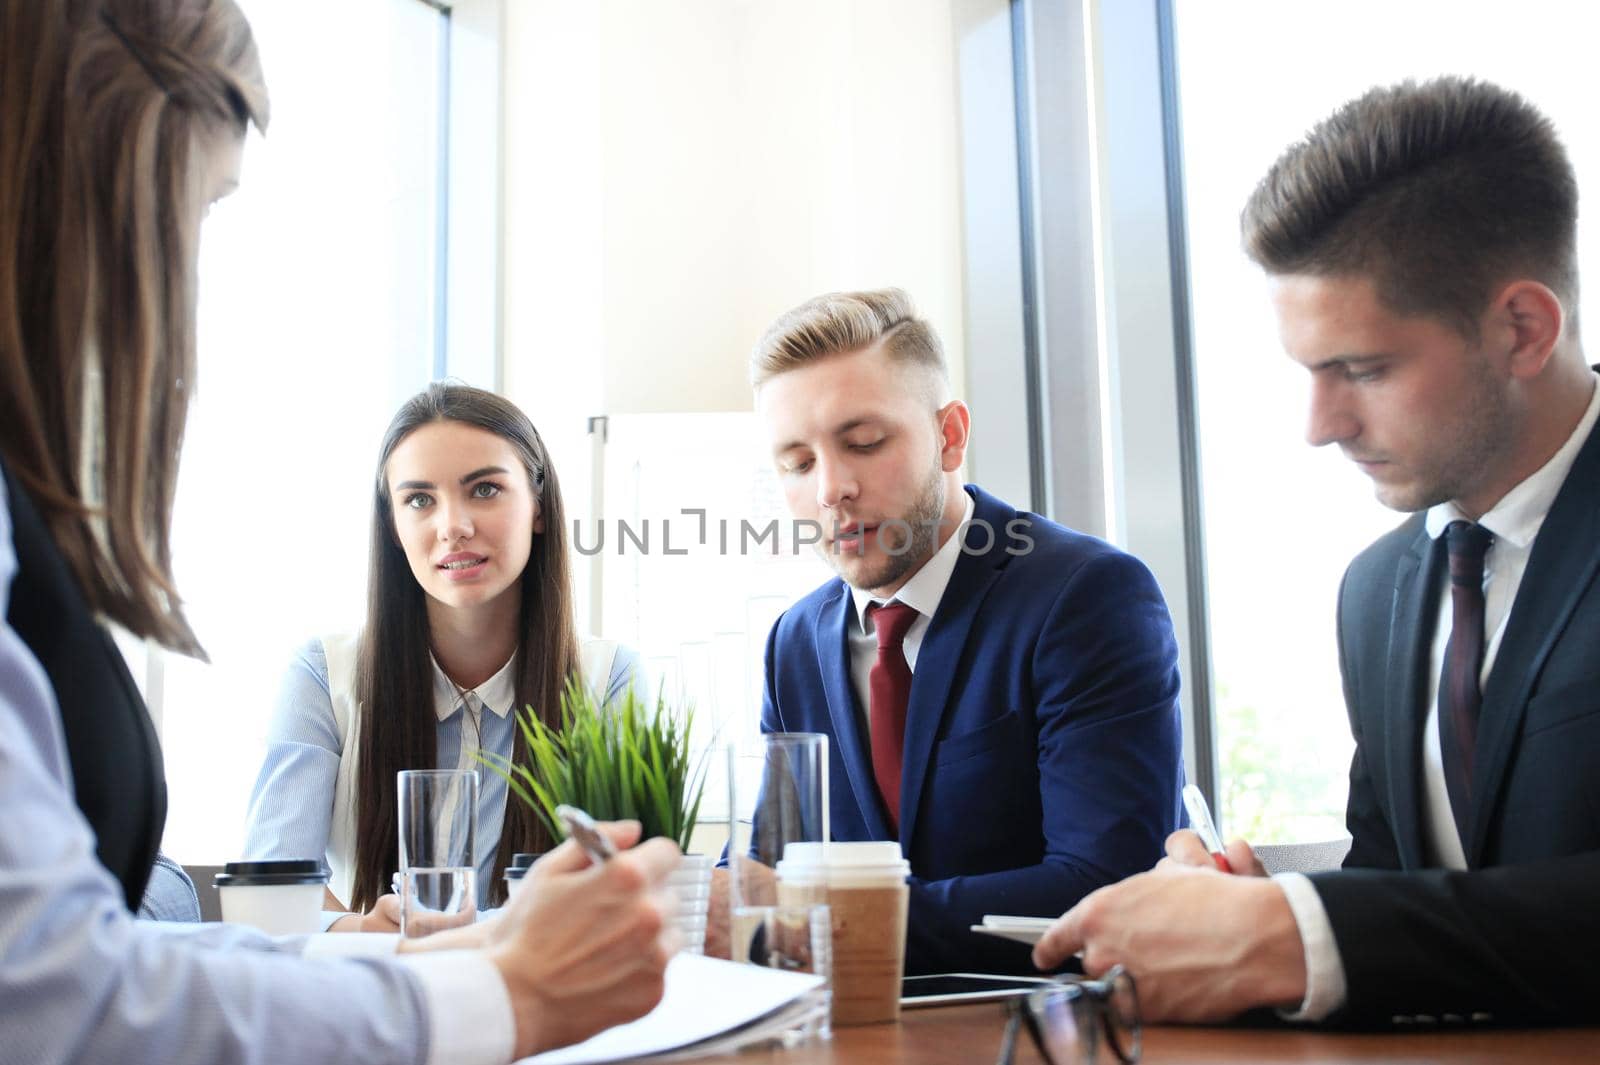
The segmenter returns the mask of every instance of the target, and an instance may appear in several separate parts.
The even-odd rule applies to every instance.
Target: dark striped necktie
[[[1485,527],[1460,519],[1449,524],[1446,530],[1452,611],[1452,620],[1439,683],[1439,727],[1442,765],[1452,811],[1464,849],[1468,847],[1474,752],[1481,704],[1480,677],[1485,648],[1484,559],[1494,537]]]

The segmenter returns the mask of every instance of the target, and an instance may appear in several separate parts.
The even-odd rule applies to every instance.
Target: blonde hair
[[[205,208],[207,162],[215,146],[269,122],[266,90],[250,28],[232,0],[25,0],[0,8],[0,457],[36,500],[91,607],[135,632],[183,652],[202,653],[181,608],[171,576],[170,525],[177,460],[195,375],[195,318],[198,229]]]
[[[929,324],[917,316],[908,294],[897,287],[871,291],[827,293],[814,298],[783,314],[771,325],[752,351],[749,367],[751,386],[756,389],[773,377],[833,355],[858,351],[881,343],[892,359],[929,368],[936,373],[941,387],[948,384],[948,371],[941,343]]]

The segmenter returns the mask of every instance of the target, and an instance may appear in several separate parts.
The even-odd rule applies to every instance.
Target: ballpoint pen
[[[593,864],[602,864],[616,855],[617,851],[611,840],[602,833],[591,816],[580,808],[564,804],[557,807],[555,813],[567,829],[569,834],[580,845]]]
[[[1224,873],[1233,872],[1210,812],[1207,802],[1197,786],[1190,784],[1184,787],[1182,793],[1192,828],[1210,853],[1216,866]]]

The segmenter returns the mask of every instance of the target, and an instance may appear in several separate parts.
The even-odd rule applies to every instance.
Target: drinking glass
[[[477,876],[475,844],[479,780],[476,770],[407,770],[398,774],[399,824],[399,872],[396,879],[401,902],[401,934],[412,938],[475,921],[477,910]]]
[[[827,779],[828,736],[814,733],[769,733],[728,746],[728,776],[730,820],[729,847],[730,902],[736,915],[740,908],[778,905],[775,870],[786,846],[795,842],[828,843],[829,822]]]
[[[786,1045],[793,1045],[814,1035],[823,1038],[831,1037],[832,921],[830,908],[826,903],[771,906],[746,906],[741,909],[738,926],[743,931],[733,944],[732,961],[750,963],[783,971],[816,975],[824,980],[823,987],[807,994],[804,1001],[809,1008],[797,1010],[791,1024],[781,1036]]]
[[[787,846],[794,843],[826,844],[829,838],[828,781],[828,738],[821,733],[768,733],[727,747],[729,830],[728,861],[731,957],[737,960],[813,973],[829,981],[811,997],[816,1006],[784,1033],[784,1042],[792,1044],[814,1035],[825,1037],[830,1033],[832,934],[830,911],[824,893],[784,891],[781,898],[776,870]]]

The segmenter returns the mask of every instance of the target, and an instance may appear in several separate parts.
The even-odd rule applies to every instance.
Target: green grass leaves
[[[668,836],[686,851],[698,814],[705,782],[705,753],[695,760],[690,749],[691,705],[676,714],[659,691],[653,703],[638,696],[632,687],[606,704],[575,676],[563,691],[559,729],[544,724],[529,706],[516,713],[516,722],[528,749],[527,763],[520,764],[493,751],[475,751],[477,760],[506,780],[510,792],[533,809],[557,840],[566,835],[554,812],[561,803],[578,806],[599,820],[637,819],[643,824],[643,837]]]

